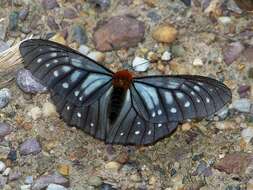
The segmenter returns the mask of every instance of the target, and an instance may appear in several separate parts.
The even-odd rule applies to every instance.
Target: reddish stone
[[[238,57],[239,59],[239,57],[245,48],[244,47],[240,42],[234,42],[230,44],[229,45],[225,50],[224,49],[223,55],[225,63],[228,65],[232,64]]]
[[[126,48],[136,46],[139,42],[143,40],[145,31],[145,27],[143,22],[139,21],[132,17],[128,15],[123,15],[125,16],[118,16],[110,18],[109,20],[103,23],[98,25],[95,30],[95,32],[93,36],[94,42],[97,50],[102,51],[109,51],[115,49]]]
[[[238,175],[245,173],[245,171],[250,164],[253,164],[253,154],[251,154],[240,152],[236,152],[234,153],[228,154],[214,165],[214,168],[217,169],[222,172],[226,172],[228,174],[240,174]]]

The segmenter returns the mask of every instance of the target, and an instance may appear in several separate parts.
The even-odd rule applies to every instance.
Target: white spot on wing
[[[152,117],[155,117],[156,115],[156,113],[154,111],[152,114]]]
[[[46,67],[49,67],[51,65],[48,63],[47,62]]]
[[[77,97],[79,95],[80,91],[74,91],[74,95]]]
[[[80,112],[78,112],[77,115],[80,119],[81,117],[82,116]]]
[[[70,110],[70,106],[67,106],[67,110]]]
[[[58,53],[54,52],[49,55],[52,57],[56,57],[58,55],[56,54]]]
[[[150,129],[148,132],[148,135],[152,135],[150,134],[152,133]]]
[[[53,63],[58,63],[58,61],[59,60],[55,59],[54,58]]]
[[[190,94],[195,95],[195,92],[193,91],[190,92],[192,93]]]
[[[194,85],[194,87],[193,88],[197,91],[199,92],[200,90],[199,86]]]
[[[210,99],[208,98],[206,98],[206,102],[209,103],[210,103]]]
[[[198,99],[196,99],[197,103],[200,103],[200,99],[196,98]]]
[[[138,121],[137,124],[138,125],[140,125],[142,123]]]
[[[180,99],[184,97],[184,94],[180,92],[178,92],[177,91],[176,96]]]
[[[57,77],[59,76],[59,72],[57,70],[53,72],[53,74],[56,78]]]
[[[90,126],[93,127],[94,125],[94,123],[90,123]]]
[[[158,115],[161,115],[162,114],[162,110],[160,108],[157,112]]]
[[[124,135],[123,131],[121,134],[120,132],[120,136],[123,136]]]
[[[173,108],[170,109],[171,114],[172,113],[176,113],[177,111],[177,109],[173,107]]]
[[[37,61],[37,63],[41,63],[42,61],[42,59],[40,57]]]
[[[184,108],[185,106],[186,108],[190,106],[190,102],[188,101],[184,104]]]
[[[66,82],[65,81],[62,85],[63,88],[68,88],[69,86],[70,85]]]
[[[140,131],[135,131],[135,135],[139,135],[140,133]]]
[[[158,125],[159,129],[162,125],[160,122]]]

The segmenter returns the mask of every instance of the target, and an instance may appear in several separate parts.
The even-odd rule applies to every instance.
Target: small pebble
[[[31,185],[21,185],[20,188],[20,190],[31,190]]]
[[[9,181],[13,181],[18,179],[23,175],[18,171],[13,171],[11,170],[9,175],[9,179],[8,177]]]
[[[1,138],[11,133],[12,130],[10,125],[9,124],[0,122],[0,138]]]
[[[7,178],[2,176],[0,176],[0,189],[4,189],[4,185],[5,186],[7,182]]]
[[[105,54],[101,52],[95,51],[88,53],[88,55],[87,56],[92,59],[100,63],[105,61]]]
[[[24,7],[26,8],[21,9],[19,13],[19,18],[21,21],[25,21],[29,13],[29,7]]]
[[[85,29],[81,26],[79,25],[75,25],[72,29],[72,39],[79,44],[86,44],[88,39],[87,36]]]
[[[78,16],[76,11],[72,8],[69,7],[65,9],[64,12],[64,17],[68,19],[73,19],[78,17],[76,16]]]
[[[161,25],[156,28],[153,32],[152,35],[153,39],[154,39],[159,42],[170,43],[171,43],[175,40],[177,36],[177,32],[176,27],[175,29],[172,25],[164,24],[166,25]]]
[[[25,184],[32,184],[33,182],[33,176],[27,176],[25,179]]]
[[[248,77],[251,79],[253,79],[253,67],[251,67],[250,69],[249,67],[248,73]]]
[[[50,10],[48,9],[53,9],[57,7],[59,7],[59,6],[56,0],[42,0],[42,5],[44,8]]]
[[[9,167],[5,169],[2,175],[4,176],[8,176],[10,174],[11,168],[10,169]]]
[[[182,131],[189,131],[193,126],[189,123],[184,123],[182,126]]]
[[[8,43],[4,43],[6,42],[0,40],[0,53],[10,48],[10,45]],[[1,31],[1,24],[0,26],[0,33]],[[1,40],[1,35],[0,38]]]
[[[218,20],[219,23],[225,25],[233,23],[232,22],[232,21],[231,17],[223,16],[221,17],[219,17]]]
[[[61,44],[66,45],[66,41],[64,37],[61,33],[58,33],[56,34],[49,39],[50,40]]]
[[[117,163],[119,162],[112,161],[105,164],[105,169],[112,172],[116,172],[121,168],[121,164]]]
[[[97,8],[98,6],[101,10],[105,10],[109,8],[111,3],[111,1],[109,0],[88,0],[89,3],[94,4]]]
[[[59,164],[57,168],[58,172],[62,175],[65,176],[69,176],[69,174],[70,170],[69,165],[65,164]]]
[[[42,112],[40,108],[38,107],[33,107],[33,109],[32,107],[28,113],[28,117],[29,116],[34,120],[36,120],[40,118],[42,114]]]
[[[99,190],[118,190],[116,188],[112,188],[114,187],[110,184],[104,183],[99,187]]]
[[[17,158],[17,151],[16,150],[12,148],[9,153],[8,152],[7,159],[9,159],[11,161],[15,161]]]
[[[3,172],[6,168],[6,166],[4,162],[0,161],[0,172]]]
[[[253,178],[249,180],[247,184],[247,190],[253,190]]]
[[[133,67],[135,71],[142,72],[146,71],[148,69],[150,62],[147,60],[143,58],[139,57],[135,57],[132,63],[132,67]]]
[[[29,139],[23,142],[20,146],[20,154],[22,155],[37,154],[41,151],[41,147],[38,141],[34,138],[30,139]]]
[[[64,187],[64,186],[56,184],[49,184],[46,190],[66,190],[68,189]]]
[[[250,112],[251,104],[251,100],[249,99],[244,98],[242,99],[236,100],[232,103],[232,107],[238,111],[241,112],[249,113]]]
[[[79,52],[85,55],[86,55],[90,52],[90,48],[88,46],[81,44],[78,50]]]
[[[234,43],[230,43],[225,49],[223,53],[224,60],[227,65],[229,65],[233,63],[238,57],[239,59],[239,57],[245,48],[241,42],[232,42]]]
[[[32,189],[36,190],[39,189],[44,189],[50,184],[56,184],[61,185],[65,187],[69,187],[70,183],[69,185],[69,180],[62,176],[56,173],[48,175],[46,175],[42,176],[35,180],[33,184]]]
[[[46,102],[45,104],[44,102],[42,109],[42,113],[44,117],[48,117],[57,115],[57,113],[56,108],[54,104],[50,102]]]
[[[195,58],[193,62],[193,65],[196,66],[203,66],[204,65],[202,59],[200,58]]]
[[[19,14],[18,12],[14,11],[10,13],[9,18],[9,30],[14,31],[16,30],[18,26]]]
[[[20,69],[17,74],[16,82],[20,89],[27,93],[32,93],[32,94],[45,92],[47,89],[47,88],[43,86],[43,85],[36,81],[38,80],[33,76],[29,70],[24,69]]]
[[[102,180],[99,176],[92,176],[88,178],[88,184],[92,186],[98,187],[98,186],[102,185],[103,181]]]
[[[250,128],[246,128],[242,130],[241,135],[243,139],[246,143],[249,143],[253,137],[253,127],[248,127]]]
[[[172,56],[170,52],[166,51],[165,51],[162,56],[161,58],[163,61],[167,61],[171,60],[172,57],[170,56]]]
[[[0,109],[4,108],[9,102],[11,97],[11,93],[9,89],[8,88],[4,88],[0,90]]]

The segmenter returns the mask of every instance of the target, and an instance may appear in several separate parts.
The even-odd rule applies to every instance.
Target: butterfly
[[[80,53],[68,47],[51,41],[38,39],[30,39],[21,43],[20,47],[20,51],[25,67],[30,70],[35,77],[50,90],[51,98],[55,105],[58,112],[63,120],[70,126],[74,126],[81,129],[88,134],[109,144],[136,145],[145,145],[152,144],[169,135],[177,128],[178,124],[190,119],[196,119],[208,117],[216,112],[231,100],[231,92],[229,88],[222,83],[214,79],[202,76],[188,75],[153,76],[135,77],[127,70],[122,70],[115,73],[95,61]]]

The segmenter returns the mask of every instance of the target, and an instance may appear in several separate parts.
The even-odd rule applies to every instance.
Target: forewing
[[[211,115],[220,109],[231,100],[231,92],[228,87],[216,80],[207,77],[186,75],[177,76],[156,76],[135,78],[131,90],[134,107],[143,119],[152,123],[180,122],[189,119],[193,119],[206,117]]]
[[[109,125],[107,112],[108,108],[108,103],[110,99],[112,88],[111,79],[112,81],[112,72],[89,58],[69,48],[53,42],[42,40],[27,40],[20,45],[20,51],[23,58],[25,67],[29,69],[35,77],[37,77],[43,85],[47,86],[50,90],[52,99],[57,109],[61,116],[68,125],[75,126],[82,129],[87,133],[95,137],[96,138],[104,140],[106,136],[106,131]]]
[[[126,95],[122,109],[117,119],[113,125],[112,125],[108,134],[110,134],[106,136],[106,143],[112,144],[135,145],[147,145],[152,144],[156,142],[160,139],[165,137],[169,135],[177,128],[178,122],[166,122],[152,123],[143,119],[133,105],[133,100],[129,89]]]
[[[74,50],[54,42],[43,40],[32,39],[23,42],[20,46],[20,51],[26,68],[30,70],[35,77],[39,79],[41,83],[49,88],[53,94],[57,94],[61,96],[63,100],[68,101],[76,105],[85,104],[89,105],[99,97],[111,86],[112,72],[101,65]]]

